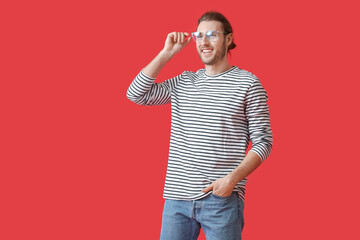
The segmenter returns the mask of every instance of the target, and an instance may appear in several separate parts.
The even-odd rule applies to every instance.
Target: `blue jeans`
[[[212,193],[202,199],[190,201],[178,200],[172,200],[166,199],[163,212],[161,233],[160,240],[196,240],[198,237],[200,232],[200,228],[202,228],[207,240],[240,240],[244,222],[243,212],[244,206],[243,200],[239,198],[238,193],[234,192],[228,197],[221,197]]]

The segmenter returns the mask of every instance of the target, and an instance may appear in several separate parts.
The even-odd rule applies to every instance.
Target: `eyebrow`
[[[222,32],[222,30],[214,30],[202,31],[198,31],[198,30],[195,32],[207,33],[205,32],[214,31],[218,31]]]

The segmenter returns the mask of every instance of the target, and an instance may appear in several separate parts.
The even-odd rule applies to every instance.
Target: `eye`
[[[216,38],[217,34],[217,32],[215,31],[208,31],[206,34],[208,38],[208,39],[212,39]]]
[[[195,32],[194,34],[196,38],[201,39],[203,36],[204,35],[200,32]]]

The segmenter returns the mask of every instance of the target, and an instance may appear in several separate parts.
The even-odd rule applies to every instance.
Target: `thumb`
[[[189,37],[184,41],[184,47],[188,45],[191,41],[191,39],[193,38]]]
[[[206,193],[207,192],[213,189],[213,184],[212,182],[209,186],[203,189],[202,188],[202,192]]]
[[[192,38],[190,34],[186,32],[184,32],[184,35],[189,38],[186,39],[186,44],[190,43],[190,42]]]
[[[186,44],[187,42],[187,44],[191,42],[192,38],[190,37],[188,37]]]

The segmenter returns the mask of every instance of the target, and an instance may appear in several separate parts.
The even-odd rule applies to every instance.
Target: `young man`
[[[201,227],[205,233],[207,240],[225,240],[240,239],[244,222],[243,218],[244,198],[246,178],[253,171],[269,156],[272,146],[272,134],[267,103],[267,94],[257,77],[251,73],[229,64],[227,56],[230,49],[234,48],[232,26],[222,14],[215,12],[207,12],[198,21],[198,29],[191,35],[196,43],[196,48],[205,67],[195,72],[186,71],[180,75],[161,83],[154,83],[156,77],[165,64],[192,41],[190,34],[185,32],[174,32],[168,34],[164,47],[160,52],[136,77],[128,89],[127,96],[133,102],[144,105],[157,105],[171,103],[172,109],[171,135],[168,164],[164,192],[165,203],[163,212],[161,240],[182,240],[197,239]],[[244,155],[251,139],[252,148]]]

